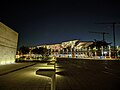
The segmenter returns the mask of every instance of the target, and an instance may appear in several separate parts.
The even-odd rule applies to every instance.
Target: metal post
[[[111,48],[109,44],[109,56],[111,59]]]
[[[103,32],[103,41],[105,41],[104,35],[107,33]]]
[[[114,55],[114,59],[116,57],[115,46],[116,43],[115,38],[115,23],[113,23],[113,35],[114,47],[114,51],[113,49]]]
[[[102,58],[103,56],[103,51],[104,53],[103,47],[104,46],[101,46]]]

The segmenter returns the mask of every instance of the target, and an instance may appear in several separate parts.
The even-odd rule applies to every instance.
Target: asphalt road
[[[120,61],[113,61],[95,60],[75,60],[69,59],[71,60],[65,59],[58,59],[56,65],[56,90],[120,90]],[[48,68],[46,63],[38,63],[38,64],[28,67],[12,72],[5,75],[0,76],[0,90],[50,90],[51,86],[51,79],[48,77],[40,75],[36,75],[36,71],[42,68]],[[50,68],[53,68],[51,65]]]
[[[63,59],[58,59],[57,64],[57,75],[58,73],[56,88],[58,90],[120,90],[120,61],[113,61],[97,60],[79,60],[73,59],[75,60]]]

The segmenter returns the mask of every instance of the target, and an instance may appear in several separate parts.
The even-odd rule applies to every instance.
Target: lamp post
[[[103,51],[103,46],[101,46],[101,50],[102,58],[104,53],[103,54],[104,49]]]
[[[111,48],[109,44],[108,48],[109,46],[109,57],[111,60]]]
[[[119,55],[119,46],[117,46],[117,58]]]
[[[97,51],[96,53],[97,50],[96,45],[93,49],[95,52],[95,59],[97,56]]]

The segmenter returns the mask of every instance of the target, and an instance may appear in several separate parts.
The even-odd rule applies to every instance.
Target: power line
[[[105,37],[104,39],[105,34],[109,34],[110,33],[102,32],[89,32],[91,33],[102,34],[103,36],[103,41],[105,41]]]

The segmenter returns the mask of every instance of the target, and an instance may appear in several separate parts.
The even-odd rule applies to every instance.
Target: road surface
[[[71,60],[67,59],[61,58],[63,59],[58,59],[56,63],[56,90],[120,90],[120,61],[116,61],[94,60],[79,60],[73,59],[75,60],[69,59]],[[50,90],[51,88],[51,79],[48,77],[40,75],[36,75],[36,71],[42,68],[49,68],[45,66],[47,66],[47,63],[37,63],[35,65],[18,70],[4,75],[0,76],[0,90]],[[50,68],[53,68],[51,65]]]
[[[69,59],[58,59],[57,64],[58,69],[57,67],[58,74],[56,87],[58,88],[55,90],[120,90],[120,61],[114,61],[98,60],[79,60],[73,59],[75,60]]]

